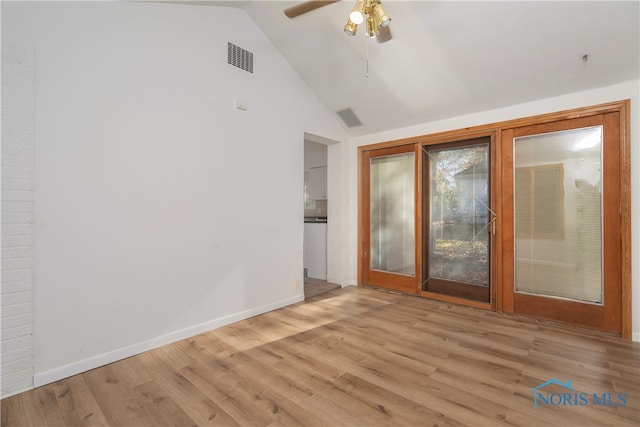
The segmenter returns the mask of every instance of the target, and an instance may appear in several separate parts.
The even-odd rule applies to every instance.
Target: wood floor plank
[[[318,419],[315,413],[323,407],[315,407],[316,411],[310,410],[314,408],[316,402],[311,399],[317,392],[317,387],[309,388],[306,384],[291,376],[291,371],[288,366],[278,370],[273,364],[265,363],[261,348],[255,348],[250,352],[236,355],[233,359],[232,366],[233,371],[247,382],[253,383],[253,388],[261,391],[260,398],[272,402],[272,407],[278,421],[284,425],[298,424],[305,426],[322,425],[326,423]],[[332,425],[342,425],[345,418],[336,418],[332,420]]]
[[[640,344],[592,331],[366,288],[339,288],[282,309],[247,319],[2,400],[1,426],[39,427],[44,426],[305,426],[495,426],[506,425],[533,426],[636,426],[640,425]],[[534,406],[533,389],[552,379],[571,382],[571,392],[597,396],[622,394],[626,400],[625,406],[591,404],[579,406],[552,404]],[[553,383],[548,389],[550,394],[568,393],[567,389]]]
[[[59,381],[51,385],[56,397],[58,405],[62,413],[64,424],[69,425],[88,426],[107,426],[108,422],[98,404],[86,384],[83,377],[80,375],[71,377],[64,381]]]
[[[2,400],[2,426],[11,427],[37,426],[42,427],[64,425],[64,420],[60,411],[54,405],[55,396],[49,388],[45,387],[40,388]]]
[[[310,278],[306,278],[304,282],[304,291],[305,299],[310,299],[319,295],[340,288],[341,286],[337,284],[318,279]]]
[[[143,365],[140,358],[132,357],[120,361],[116,364],[111,365],[112,373],[124,382],[128,388],[132,388],[150,381],[154,379],[153,378]],[[151,354],[151,352],[147,352],[146,354]]]
[[[410,379],[406,376],[401,376],[401,381],[392,372],[383,370],[378,367],[367,366],[354,370],[353,375],[360,377],[369,382],[423,406],[433,413],[442,414],[456,423],[467,425],[500,425],[503,420],[498,416],[508,409],[498,405],[494,405],[490,402],[480,398],[475,398],[463,390],[451,388],[427,378],[416,378]],[[425,420],[429,422],[438,420]]]
[[[41,407],[42,411],[46,416],[46,422],[42,424],[49,426],[64,425],[64,414],[58,403],[53,383],[43,387],[41,387],[35,390],[35,398],[31,401],[37,400],[37,401]]]
[[[146,414],[140,407],[138,402],[136,401],[134,392],[127,383],[124,377],[120,377],[117,372],[118,364],[112,364],[101,368],[92,370],[81,374],[85,380],[87,386],[97,402],[109,425],[118,426],[129,426],[150,424]]]
[[[149,382],[138,386],[133,389],[135,398],[139,406],[145,413],[148,420],[155,426],[195,426],[197,425],[189,415],[177,405],[175,401],[169,396],[167,392],[154,381]]]
[[[434,411],[411,400],[398,395],[382,387],[378,386],[350,373],[346,372],[334,381],[335,385],[351,395],[370,406],[375,411],[380,411],[379,417],[396,425],[423,425],[436,424],[440,426],[458,426],[460,424],[445,414]]]
[[[226,426],[238,425],[221,407],[202,393],[177,370],[175,366],[171,365],[170,358],[165,358],[163,353],[145,353],[136,358],[140,360],[140,366],[152,375],[156,382],[181,409],[190,416],[197,425]]]
[[[221,364],[199,364],[187,367],[182,370],[183,376],[202,392],[215,402],[240,425],[268,425],[277,421],[276,415],[279,411],[269,400],[262,398],[263,389],[256,389],[253,385],[237,375],[228,362]]]
[[[377,414],[369,413],[368,407],[349,395],[341,392],[332,382],[344,372],[343,368],[333,366],[324,361],[322,357],[314,358],[304,351],[300,351],[291,356],[269,366],[282,378],[288,378],[288,384],[292,384],[298,398],[307,409],[316,408],[316,418],[318,413],[325,414],[312,425],[335,425],[362,425],[363,421],[369,419],[369,423],[380,420],[376,418]],[[284,343],[277,343],[278,348],[274,351],[284,351],[288,346]],[[256,348],[246,354],[254,356],[263,350]],[[326,420],[323,424],[322,419]]]

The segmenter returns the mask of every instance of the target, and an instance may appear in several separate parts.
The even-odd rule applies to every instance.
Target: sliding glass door
[[[414,153],[401,153],[372,158],[370,166],[371,184],[370,210],[371,216],[370,269],[376,271],[381,271],[412,276],[415,274],[415,196],[415,184],[414,180],[415,170],[415,164]]]
[[[423,146],[423,258],[422,291],[489,303],[491,299],[491,240],[492,222],[496,218],[491,208],[490,137],[467,141]]]
[[[415,245],[416,227],[416,163],[414,146],[369,151],[365,155],[362,178],[365,186],[362,203],[366,211],[367,232],[363,237],[364,262],[367,267],[363,273],[363,281],[368,284],[400,290],[410,293],[416,293],[416,249]]]
[[[586,326],[614,333],[621,333],[620,184],[620,155],[619,118],[617,112],[543,125],[536,125],[507,130],[503,134],[503,155],[506,174],[503,180],[504,193],[514,195],[503,204],[504,227],[510,232],[505,235],[503,306],[506,311]]]
[[[631,292],[630,149],[628,141],[628,105],[625,101],[439,134],[387,142],[359,148],[359,172],[358,283],[455,303],[573,324],[631,337]]]
[[[515,291],[523,293],[551,296],[599,304],[603,303],[602,280],[602,126],[583,128],[514,138],[514,174],[515,226]]]

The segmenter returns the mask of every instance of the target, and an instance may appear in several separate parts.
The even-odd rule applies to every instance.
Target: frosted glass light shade
[[[364,0],[361,0],[357,1],[349,17],[352,22],[357,25],[362,23],[364,20],[364,14],[365,2]]]

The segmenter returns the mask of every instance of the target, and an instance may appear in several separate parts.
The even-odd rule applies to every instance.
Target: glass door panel
[[[418,293],[419,281],[416,271],[420,271],[417,266],[419,260],[416,249],[416,145],[399,146],[369,150],[361,152],[359,177],[362,191],[359,203],[359,216],[362,226],[362,231],[359,235],[359,283],[414,294]]]
[[[514,138],[515,285],[515,291],[563,298],[599,304],[603,303],[602,268],[602,195],[601,184],[603,127],[599,126]]]
[[[502,131],[501,157],[504,172],[502,181],[504,200],[500,207],[503,236],[502,245],[503,258],[501,298],[503,311],[574,324],[613,333],[621,333],[622,322],[621,193],[621,141],[619,112],[602,114],[510,129]]]
[[[415,156],[412,152],[371,158],[370,166],[370,269],[413,276],[415,271]]]
[[[426,191],[424,198],[425,257],[422,290],[483,302],[490,302],[490,229],[494,216],[490,206],[490,143],[479,143],[475,140],[473,144],[447,144],[424,147],[424,164],[427,170],[423,187]]]

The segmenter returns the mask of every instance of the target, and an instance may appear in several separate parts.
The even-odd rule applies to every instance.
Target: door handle
[[[491,219],[488,224],[489,227],[488,228],[492,231],[491,232],[495,237],[497,226],[496,227],[497,220],[497,216],[495,212],[493,210],[489,209],[490,215],[491,215]]]

